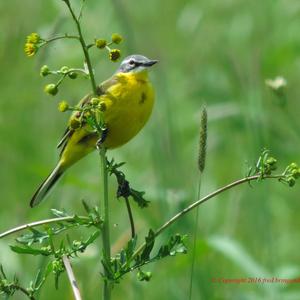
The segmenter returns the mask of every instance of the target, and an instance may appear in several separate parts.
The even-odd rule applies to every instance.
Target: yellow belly
[[[113,86],[109,89],[107,95],[103,96],[103,99],[107,105],[107,109],[104,114],[104,120],[108,129],[108,133],[104,145],[108,148],[116,148],[126,143],[130,140],[144,127],[150,116],[152,111],[154,99],[154,94],[152,86],[148,80],[141,79],[134,76],[122,76],[120,83]]]
[[[103,144],[108,149],[119,147],[131,140],[144,126],[148,120],[152,111],[154,100],[154,92],[152,86],[147,77],[147,73],[143,74],[131,74],[123,73],[118,76],[118,82],[110,87],[102,97],[101,95],[101,101],[104,101],[106,105],[106,110],[104,113],[104,120],[108,130],[107,135]],[[88,128],[82,127],[74,132],[67,144],[61,156],[61,164],[67,168],[95,149],[96,143],[99,137],[91,132]]]

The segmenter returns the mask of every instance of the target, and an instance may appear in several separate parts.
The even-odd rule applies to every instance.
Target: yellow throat
[[[123,73],[117,73],[115,76],[118,82],[108,89],[106,94],[101,97],[101,100],[105,102],[107,108],[104,114],[104,120],[108,129],[108,133],[104,145],[108,148],[113,148],[118,147],[126,143],[134,137],[144,126],[151,114],[154,101],[154,93],[152,85],[148,78],[148,70],[141,71],[143,72]]]

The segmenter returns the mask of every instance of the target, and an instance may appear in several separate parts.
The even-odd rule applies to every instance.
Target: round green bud
[[[58,92],[58,86],[57,88],[56,84],[51,83],[53,84],[49,84],[45,86],[44,90],[47,94],[55,96],[53,95],[56,95]]]
[[[76,79],[78,75],[76,72],[71,72],[69,73],[68,74],[69,78],[72,79]]]
[[[52,263],[52,269],[54,274],[56,273],[60,273],[64,271],[64,267],[62,261],[56,259],[56,261],[55,259]]]
[[[60,70],[61,73],[65,74],[69,71],[69,67],[65,66],[63,66]]]
[[[276,164],[277,162],[277,160],[273,157],[269,157],[266,161],[267,164],[272,165]]]
[[[105,102],[103,101],[101,101],[98,106],[98,109],[102,112],[106,111],[107,107]]]
[[[138,274],[137,272],[137,276],[138,280],[142,281],[146,281],[146,282],[150,281],[150,280],[152,277],[152,273],[150,272],[143,272],[142,270],[139,270]]]
[[[106,47],[107,43],[107,41],[103,39],[97,39],[95,42],[96,47],[100,49],[102,49]]]
[[[270,170],[271,171],[273,171],[277,169],[276,162],[277,164],[277,160],[273,157],[269,157],[268,159],[267,157],[266,164]]]
[[[46,65],[45,65],[41,67],[40,71],[40,75],[43,77],[44,77],[50,74],[50,71],[48,66]]]
[[[117,44],[121,43],[123,39],[122,36],[116,33],[114,33],[113,35],[112,33],[111,39],[113,43]]]
[[[73,247],[78,248],[82,245],[82,242],[77,240],[74,240],[72,243]]]
[[[75,130],[79,128],[80,128],[81,124],[80,120],[76,118],[72,118],[70,121],[70,128]]]
[[[290,164],[289,167],[290,169],[294,169],[298,168],[298,165],[294,162]]]
[[[0,287],[3,288],[1,287],[5,287],[11,284],[9,282],[7,279],[2,279],[0,282]]]
[[[115,62],[116,61],[120,58],[121,54],[121,51],[118,49],[111,49],[109,53],[109,56],[110,60]]]
[[[293,169],[292,172],[292,176],[296,179],[298,179],[300,176],[300,168],[296,168],[298,169]]]
[[[60,112],[64,112],[68,110],[69,106],[67,102],[65,101],[63,101],[58,104],[58,109]]]
[[[84,252],[85,248],[85,244],[84,246],[83,242],[75,240],[74,240],[72,244],[73,248],[77,251]]]
[[[42,249],[40,250],[51,253],[51,247],[49,246],[45,246],[40,248]]]
[[[296,181],[294,177],[289,177],[287,180],[289,186],[292,187],[295,185]]]
[[[91,103],[92,105],[96,105],[100,102],[99,98],[98,98],[95,97],[91,99]]]

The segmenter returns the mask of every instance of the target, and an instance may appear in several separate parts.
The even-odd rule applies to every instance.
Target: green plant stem
[[[190,279],[189,294],[189,298],[187,299],[192,299],[193,281],[194,272],[195,264],[196,251],[197,233],[198,226],[199,212],[199,206],[197,206],[196,211],[195,221],[194,236],[193,240],[192,259],[191,272]],[[197,195],[197,199],[201,198],[200,197],[201,185],[201,176],[202,174],[200,172],[199,179]]]
[[[157,230],[154,234],[154,239],[158,236],[176,221],[195,208],[202,204],[227,190],[239,185],[246,183],[248,183],[255,180],[268,179],[280,179],[284,177],[282,174],[278,175],[265,175],[261,178],[262,174],[258,174],[256,175],[250,176],[240,179],[220,188],[217,190],[209,194],[193,203],[181,211],[170,219]],[[141,253],[146,245],[145,241],[135,252],[132,257],[134,258],[135,257]]]
[[[110,245],[109,221],[109,210],[108,187],[108,176],[107,161],[105,153],[105,148],[100,146],[99,152],[101,160],[101,176],[103,185],[102,186],[102,201],[100,201],[100,211],[103,220],[102,229],[103,254],[106,264],[110,265],[111,254]],[[107,300],[111,298],[111,283],[107,280],[108,274],[105,267],[104,269],[104,273],[106,277],[104,281],[103,299]]]
[[[36,300],[36,298],[29,292],[24,288],[20,286],[16,285],[14,285],[15,288],[20,291],[25,295],[31,300]]]
[[[129,200],[126,196],[125,199],[126,207],[127,209],[130,222],[131,230],[131,237],[134,238],[135,236],[135,230],[134,221],[131,208]]]
[[[0,239],[12,234],[28,229],[46,224],[55,223],[66,221],[75,221],[75,216],[69,216],[67,217],[62,217],[47,219],[30,223],[19,226],[6,231],[0,234]],[[76,216],[77,219],[86,220],[91,220],[87,217],[81,216]]]
[[[101,202],[100,200],[100,205],[103,222],[101,230],[102,230],[103,253],[104,259],[109,265],[111,257],[110,250],[110,245],[109,222],[109,212],[108,189],[108,175],[106,153],[106,149],[100,145],[98,149],[99,149],[100,158],[101,162],[101,175],[102,183],[101,187],[103,192]],[[69,0],[64,0],[64,1],[68,7],[74,21],[76,25],[79,36],[79,41],[80,41],[85,58],[90,77],[93,93],[97,97],[97,88],[94,75],[90,58],[88,50],[89,49],[83,37],[80,23],[81,11],[78,18],[76,16],[70,4]],[[107,278],[104,280],[103,299],[108,300],[111,298],[111,285]],[[101,126],[97,126],[97,130],[101,138],[103,132]],[[102,126],[104,124],[103,120],[99,120]],[[104,272],[106,276],[108,275],[106,270],[104,267]]]
[[[58,36],[45,40],[45,44],[43,42],[43,45],[46,45],[46,44],[57,40],[64,39],[74,39],[79,40],[79,36],[65,34],[65,35]]]
[[[94,95],[97,95],[97,88],[94,75],[90,58],[88,51],[88,48],[83,37],[80,23],[75,14],[71,6],[69,0],[65,1],[65,2],[68,7],[74,21],[76,25],[79,36],[79,41],[80,41],[87,65],[89,71],[90,79]]]

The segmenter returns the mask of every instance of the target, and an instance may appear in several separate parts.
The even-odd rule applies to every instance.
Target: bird
[[[108,79],[97,86],[97,97],[104,103],[103,120],[105,124],[105,137],[101,145],[107,149],[113,149],[122,146],[132,139],[144,126],[147,122],[153,109],[155,95],[153,86],[148,75],[148,70],[159,61],[152,60],[142,55],[135,54],[126,57],[121,63],[116,72]],[[53,170],[37,189],[30,201],[30,206],[33,207],[39,204],[46,197],[53,186],[59,180],[66,170],[82,158],[96,149],[96,145],[99,140],[99,134],[91,129],[87,122],[83,122],[76,128],[72,127],[72,123],[76,118],[80,117],[81,112],[75,110],[70,117],[67,128],[64,133],[62,138],[57,147],[60,151],[58,162]],[[94,96],[91,92],[80,100],[77,107],[83,108],[90,104]]]

